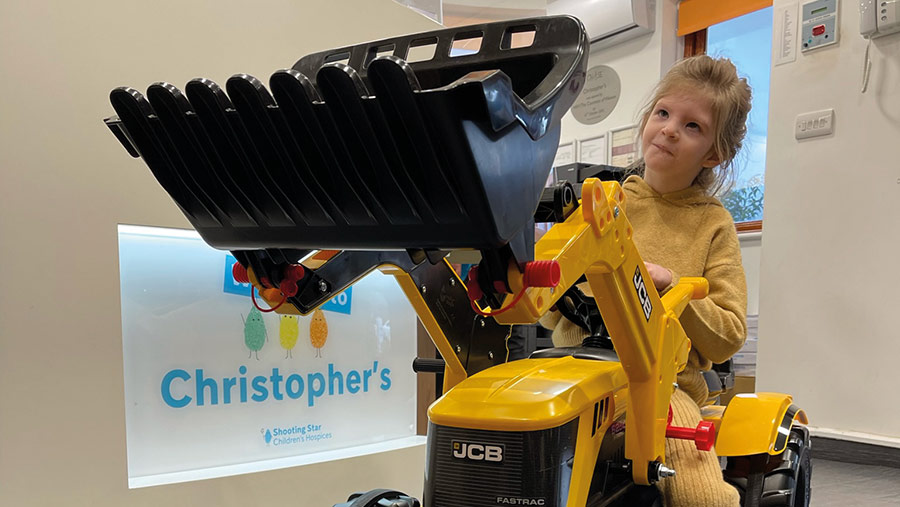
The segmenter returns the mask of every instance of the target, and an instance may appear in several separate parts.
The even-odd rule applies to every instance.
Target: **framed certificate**
[[[576,162],[576,154],[577,156],[576,147],[576,141],[572,141],[560,144],[553,163],[553,167],[557,167]]]
[[[604,134],[594,137],[582,139],[579,143],[579,152],[578,161],[583,163],[596,165],[601,164],[607,164],[608,158],[608,150],[607,135]]]
[[[640,155],[639,151],[638,134],[639,127],[636,124],[623,127],[611,130],[608,135],[609,139],[609,154],[608,158],[610,165],[620,167],[626,167],[636,161]]]

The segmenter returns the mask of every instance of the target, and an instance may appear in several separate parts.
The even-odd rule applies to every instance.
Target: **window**
[[[769,81],[771,62],[772,16],[771,2],[759,1],[749,5],[738,2],[711,4],[706,0],[692,0],[691,11],[679,12],[679,33],[685,33],[685,56],[704,54],[717,57],[727,57],[735,63],[741,76],[747,78],[753,90],[752,108],[748,121],[748,132],[741,151],[735,161],[736,178],[735,185],[728,194],[721,196],[722,201],[734,218],[739,231],[761,230],[763,207],[769,90]],[[713,12],[709,5],[720,7],[719,11]],[[682,0],[683,8],[688,0]]]
[[[730,58],[736,65],[740,74],[748,79],[753,91],[752,107],[748,120],[748,129],[744,144],[735,165],[736,173],[735,187],[721,199],[737,222],[762,221],[765,168],[772,30],[772,6],[708,27],[706,51],[710,56]]]

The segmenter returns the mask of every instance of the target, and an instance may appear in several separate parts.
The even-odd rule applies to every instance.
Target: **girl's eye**
[[[700,130],[700,126],[698,124],[694,122],[691,122],[686,125],[687,128],[698,131]]]
[[[657,112],[657,115],[662,118],[668,118],[668,113],[667,111],[663,109],[659,109]]]

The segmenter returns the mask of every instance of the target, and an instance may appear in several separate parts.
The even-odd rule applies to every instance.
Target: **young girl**
[[[702,56],[685,59],[674,66],[660,82],[641,119],[641,144],[644,156],[642,166],[624,182],[627,215],[634,228],[634,240],[661,295],[677,284],[680,276],[704,276],[709,282],[709,296],[689,303],[680,320],[693,345],[684,371],[678,375],[678,387],[671,398],[674,425],[694,428],[701,419],[699,406],[705,403],[709,392],[700,371],[727,360],[742,347],[746,336],[746,285],[733,218],[714,195],[733,179],[732,161],[741,147],[752,93],[745,79],[738,78],[734,65],[728,60]],[[723,480],[716,453],[698,451],[691,440],[666,439],[666,463],[676,471],[676,476],[659,482],[666,506],[738,506],[739,493]],[[582,329],[556,312],[542,319],[542,324],[553,329],[553,343],[558,346],[579,345],[584,335]]]

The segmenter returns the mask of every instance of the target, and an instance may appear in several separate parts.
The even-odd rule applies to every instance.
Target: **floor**
[[[811,507],[900,507],[900,468],[853,464],[817,459],[812,460],[812,486]]]

